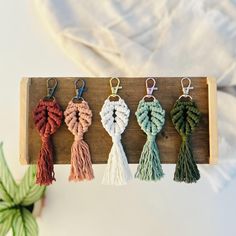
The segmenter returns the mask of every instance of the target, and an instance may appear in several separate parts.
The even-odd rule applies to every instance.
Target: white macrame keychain
[[[121,135],[124,131],[128,123],[130,111],[123,99],[117,94],[118,89],[123,88],[119,86],[120,82],[118,78],[110,78],[110,84],[112,93],[105,101],[102,108],[101,113],[100,111],[101,121],[103,126],[112,138],[113,145],[109,154],[108,160],[103,179],[103,184],[112,185],[122,185],[127,184],[128,181],[132,179],[132,175],[129,166],[126,155],[123,148],[121,141]],[[111,81],[115,79],[117,80],[117,86],[113,87]],[[110,97],[118,97],[118,100],[114,101],[110,101]]]

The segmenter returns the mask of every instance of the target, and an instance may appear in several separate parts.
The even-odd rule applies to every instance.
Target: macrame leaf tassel
[[[187,183],[191,183],[195,182],[200,179],[200,174],[198,169],[191,149],[190,140],[183,138],[180,149],[174,177],[174,180],[179,182],[183,181]]]
[[[124,131],[128,123],[129,114],[130,112],[126,104],[120,97],[118,101],[110,101],[108,97],[104,103],[102,109],[100,113],[101,119],[103,126],[112,138],[113,144],[111,150],[109,154],[108,160],[103,179],[103,184],[112,185],[122,185],[127,184],[128,181],[132,179],[132,175],[128,163],[127,158],[122,145],[121,140],[121,135]]]
[[[159,153],[155,139],[155,136],[149,135],[147,140],[143,148],[135,177],[146,181],[156,181],[161,179],[164,175],[160,160]]]
[[[42,144],[41,146],[37,164],[36,183],[40,185],[49,185],[55,180],[55,176],[53,164],[53,154],[52,145],[50,137],[45,137],[47,138],[42,138]]]
[[[113,143],[109,156],[102,182],[103,184],[112,185],[122,185],[127,184],[128,181],[132,179],[132,176],[124,150],[120,140],[122,136],[118,135],[117,135],[112,137]]]
[[[141,180],[148,181],[156,181],[161,179],[164,175],[161,164],[160,159],[159,151],[156,142],[156,136],[161,130],[164,124],[165,120],[165,112],[156,98],[151,102],[146,102],[143,98],[139,103],[138,110],[137,108],[136,114],[137,120],[141,128],[147,135],[147,140],[143,148],[139,162],[139,163],[135,177]]]
[[[200,179],[200,174],[195,160],[193,155],[191,142],[190,138],[192,133],[200,120],[200,113],[196,105],[193,101],[184,101],[178,100],[175,104],[171,112],[172,121],[176,129],[181,136],[182,137],[182,141],[179,153],[174,176],[174,180],[180,182],[193,183]]]
[[[87,143],[83,140],[82,139],[80,140],[75,140],[72,145],[71,150],[71,169],[69,179],[71,181],[93,180],[94,176],[92,165],[89,148]]]
[[[53,164],[54,164],[53,155],[53,147],[51,139],[51,135],[54,134],[61,124],[63,115],[62,111],[58,103],[54,100],[45,100],[41,99],[33,114],[35,125],[38,130],[41,137],[42,143],[39,155],[37,164],[36,183],[40,185],[49,185],[55,180],[55,176]]]
[[[88,144],[83,140],[83,134],[88,131],[88,127],[92,124],[92,112],[89,107],[87,102],[84,100],[78,103],[74,103],[72,99],[69,103],[64,113],[65,117],[65,122],[68,127],[68,129],[75,137],[74,141],[71,148],[71,168],[69,178],[70,181],[75,181],[92,180],[94,177],[91,158]]]

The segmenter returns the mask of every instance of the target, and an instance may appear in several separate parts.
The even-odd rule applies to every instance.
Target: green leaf
[[[31,165],[28,169],[25,175],[18,188],[18,190],[15,197],[17,204],[20,204],[25,206],[30,205],[39,200],[43,195],[45,191],[46,188],[47,187],[38,185],[35,183],[36,179],[36,167],[35,165]]]
[[[3,223],[1,224],[0,225],[0,234],[1,236],[5,236],[8,232],[10,229],[12,225],[12,221],[14,216],[16,212],[15,208],[14,211],[12,208],[11,212],[11,216],[10,214],[9,217],[5,219]]]
[[[7,191],[5,187],[1,181],[0,179],[0,199],[4,200],[5,201],[11,203],[9,202],[13,202],[13,199]]]
[[[10,208],[14,206],[14,203],[12,203],[0,201],[0,212],[6,209]]]
[[[18,210],[14,217],[12,222],[13,234],[15,236],[37,236],[38,234],[38,227],[37,223],[35,219],[32,215],[27,209],[23,208]]]
[[[1,224],[5,222],[5,220],[12,216],[17,211],[14,209],[6,208],[6,209],[1,211],[0,214],[0,222]]]
[[[14,197],[17,189],[17,185],[9,169],[4,156],[3,149],[3,144],[1,141],[0,146],[0,198],[8,202],[14,202]]]

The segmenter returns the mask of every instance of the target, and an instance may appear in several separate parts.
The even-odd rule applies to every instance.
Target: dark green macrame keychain
[[[161,165],[158,148],[156,142],[156,136],[161,130],[165,122],[165,112],[159,102],[152,94],[153,90],[156,89],[155,85],[156,81],[152,78],[148,78],[146,82],[147,95],[139,102],[138,108],[135,114],[137,118],[138,123],[143,131],[147,134],[147,140],[143,147],[137,170],[135,177],[141,180],[150,181],[156,181],[163,177],[164,175]],[[153,80],[153,84],[152,88],[148,87],[148,80]],[[152,97],[154,101],[145,101],[145,97]]]
[[[179,153],[174,176],[174,180],[180,182],[193,183],[200,179],[200,174],[195,160],[193,155],[191,141],[191,136],[193,132],[198,124],[200,120],[201,115],[194,101],[192,101],[192,97],[189,94],[189,90],[192,89],[191,85],[191,81],[189,78],[182,78],[181,83],[183,89],[183,93],[176,102],[173,108],[170,113],[171,115],[172,121],[176,129],[180,135],[182,139],[182,141]],[[183,86],[183,81],[186,79],[190,82],[187,88]],[[182,98],[190,98],[190,100],[186,100],[182,100]]]

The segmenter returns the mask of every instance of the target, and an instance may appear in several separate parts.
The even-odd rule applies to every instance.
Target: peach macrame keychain
[[[58,81],[54,78],[49,78],[47,82],[48,95],[39,101],[38,105],[33,112],[33,117],[35,125],[39,132],[42,142],[39,154],[37,165],[36,183],[40,185],[50,185],[55,178],[54,168],[53,163],[53,147],[51,137],[57,130],[61,125],[63,117],[63,113],[60,106],[57,102],[54,96],[55,91],[57,87]],[[51,82],[49,81],[53,81],[54,85],[53,87],[48,86]]]
[[[88,131],[88,127],[92,124],[92,112],[89,107],[87,102],[83,99],[82,94],[85,90],[85,81],[81,79],[75,80],[76,95],[69,103],[64,113],[65,118],[65,122],[68,127],[68,129],[74,136],[74,141],[71,148],[71,169],[69,179],[71,181],[77,181],[90,180],[94,178],[94,175],[92,167],[92,163],[88,144],[83,140],[83,136],[86,131]],[[79,80],[83,83],[81,87],[78,86]]]

